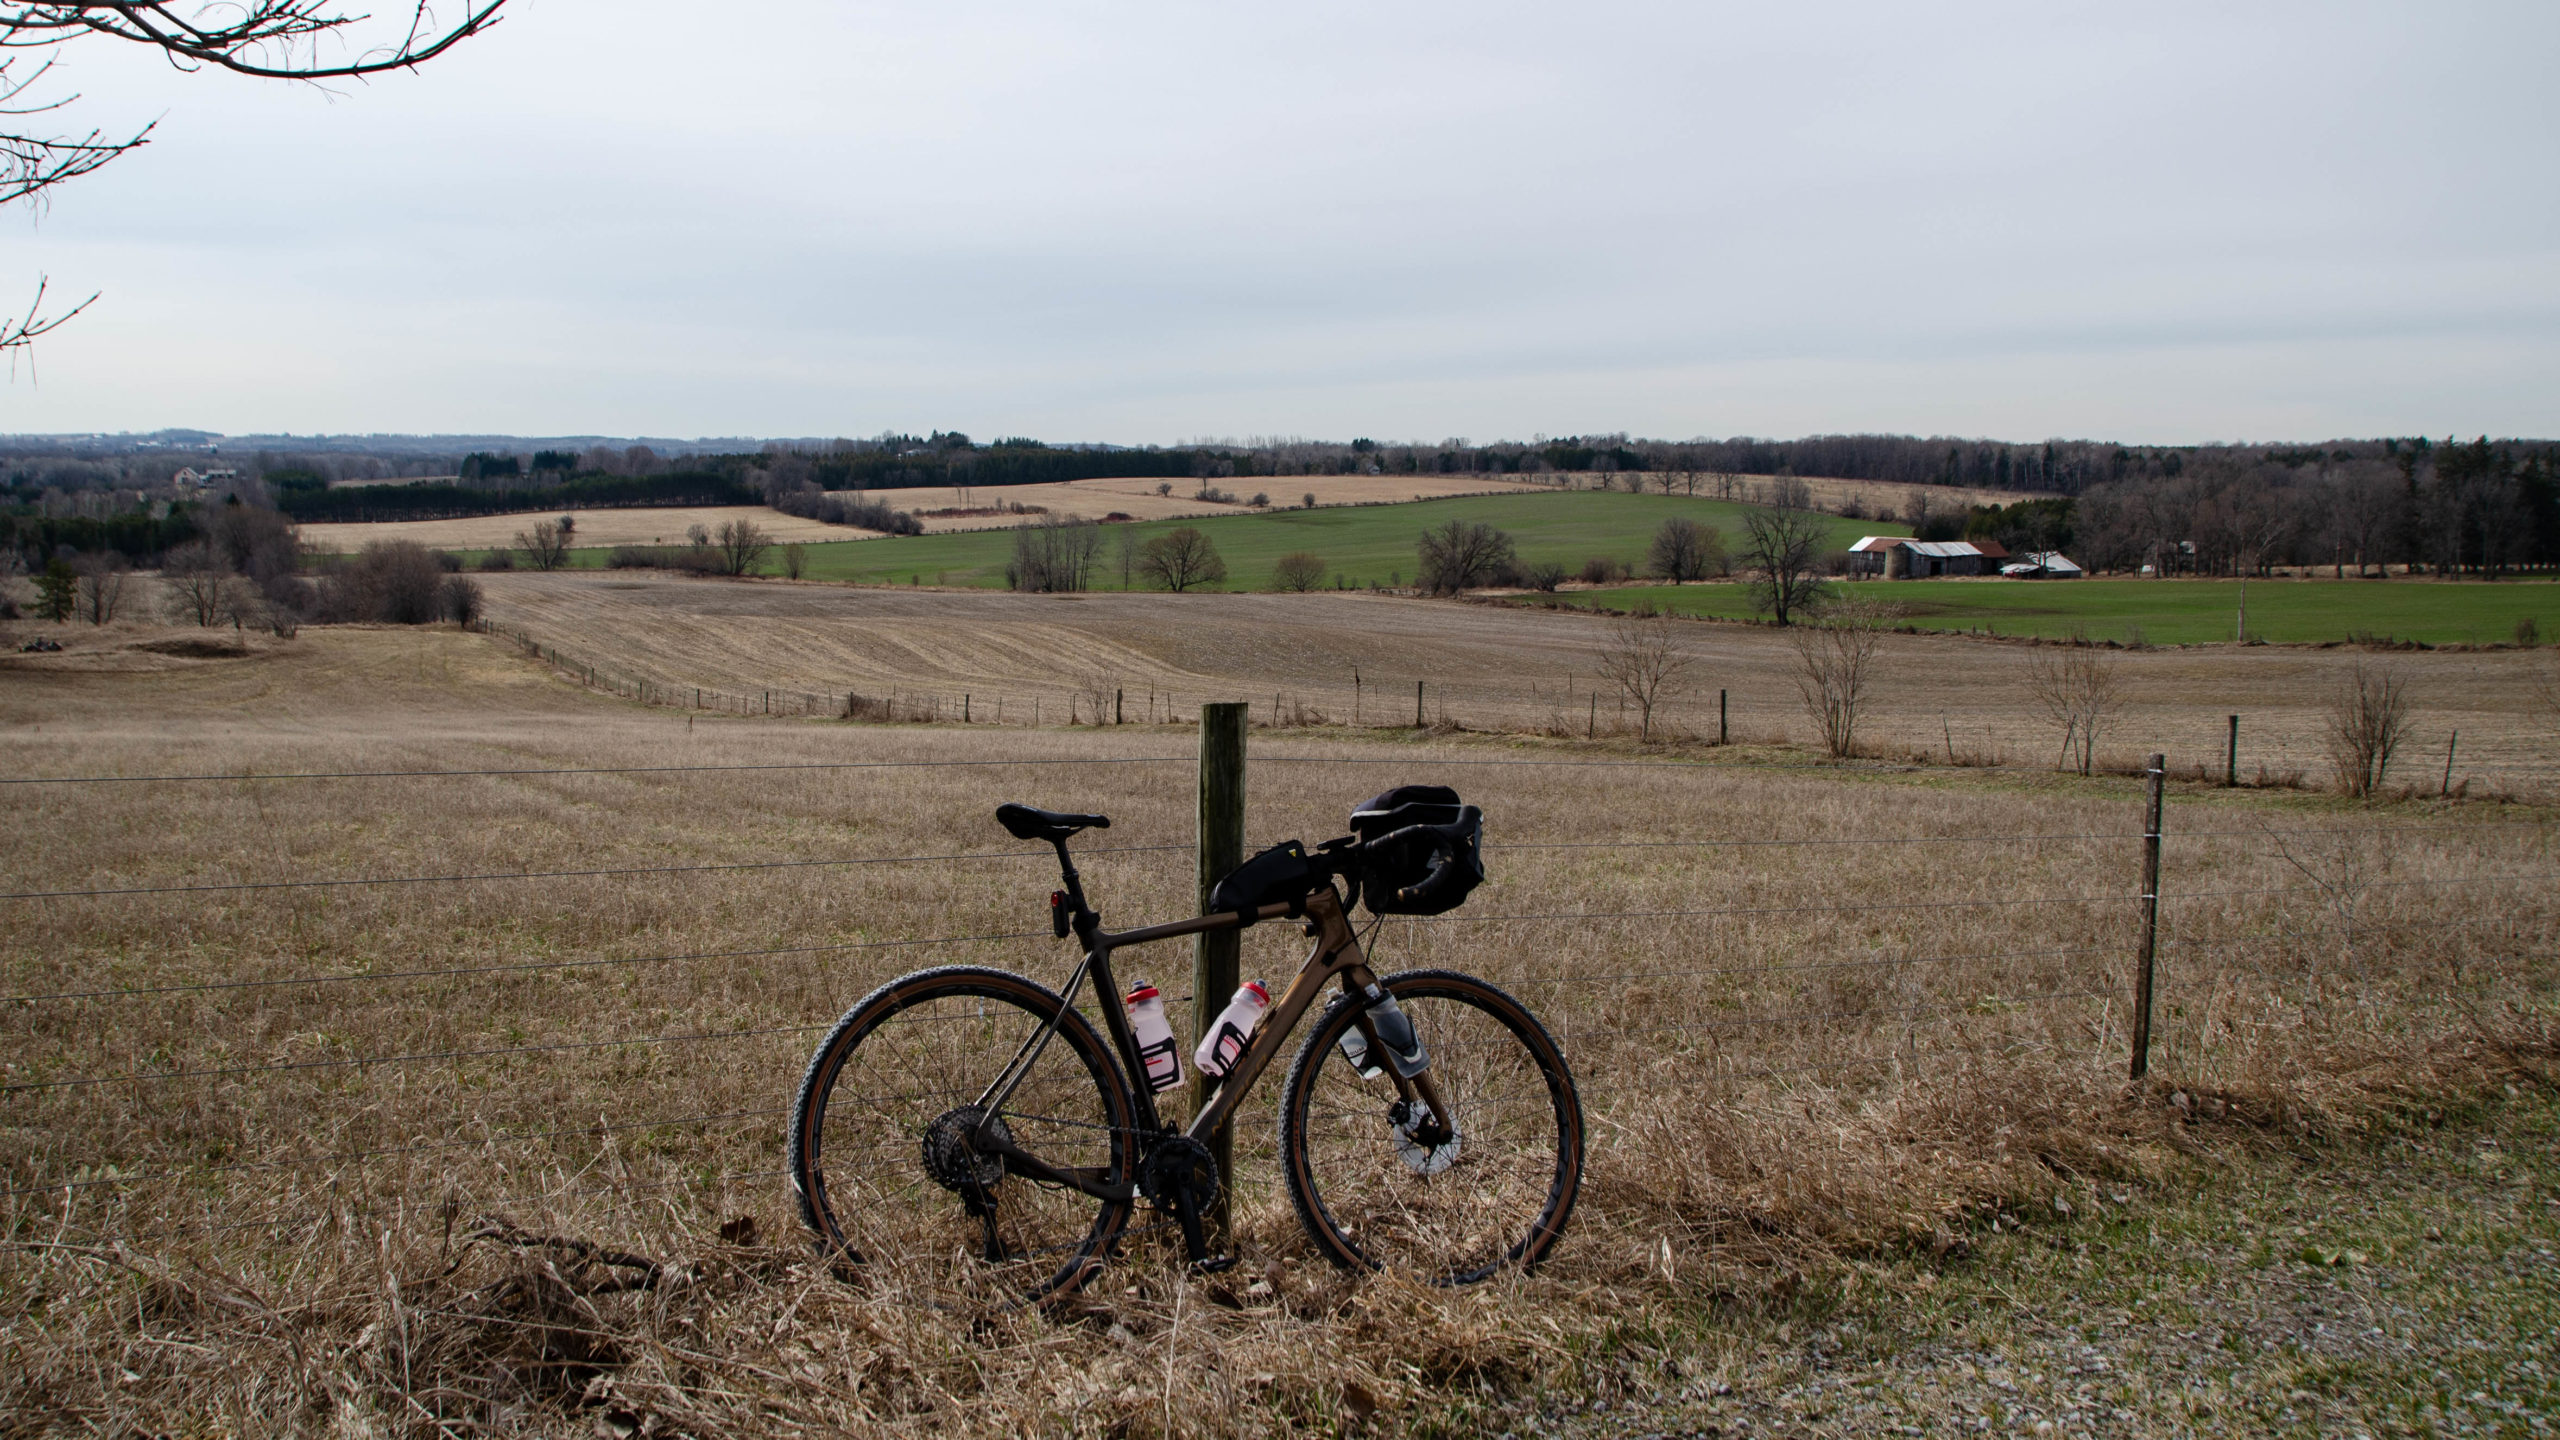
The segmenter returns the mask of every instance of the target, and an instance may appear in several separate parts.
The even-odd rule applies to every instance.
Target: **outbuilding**
[[[1988,574],[1994,561],[1983,545],[1964,541],[1926,541],[1896,536],[1863,536],[1850,550],[1850,573],[1893,579],[1907,579]]]
[[[2074,579],[2083,577],[2085,571],[2059,552],[2025,552],[2016,562],[2000,567],[2002,576],[2020,579]]]

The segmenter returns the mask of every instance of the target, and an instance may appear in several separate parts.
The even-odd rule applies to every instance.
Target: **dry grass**
[[[1938,773],[1857,779],[1774,771],[1469,765],[1573,753],[1511,742],[1257,737],[1250,838],[1332,835],[1352,802],[1393,782],[1447,780],[1486,808],[1494,844],[1823,841],[1784,848],[1497,848],[1491,881],[1454,917],[1388,924],[1374,946],[1382,968],[1453,964],[1515,988],[1549,1019],[1579,1074],[1594,1140],[1582,1209],[1550,1270],[1455,1296],[1335,1275],[1300,1240],[1268,1158],[1276,1084],[1250,1104],[1238,1197],[1246,1270],[1203,1283],[1145,1240],[1064,1318],[992,1320],[884,1309],[807,1261],[779,1175],[781,1114],[819,1028],[881,978],[930,963],[977,959],[1057,980],[1067,967],[1041,921],[1048,872],[986,820],[1000,798],[1109,810],[1085,874],[1114,919],[1175,914],[1189,895],[1187,854],[1103,852],[1190,840],[1189,767],[1099,762],[1185,754],[1187,730],[1036,732],[697,719],[576,692],[482,636],[321,630],[248,659],[168,662],[150,673],[21,665],[0,691],[0,739],[9,775],[972,760],[970,767],[7,787],[0,870],[43,890],[999,852],[957,862],[12,901],[0,957],[11,996],[481,967],[482,973],[6,1003],[0,1083],[134,1076],[101,1086],[16,1091],[0,1141],[0,1410],[12,1427],[666,1433],[798,1428],[926,1433],[1221,1434],[1447,1417],[1524,1387],[1584,1384],[1713,1296],[1771,1296],[1859,1251],[1951,1235],[1981,1199],[2035,1200],[2063,1173],[2135,1173],[2166,1128],[2122,1087],[2137,797],[2125,782]],[[2404,1089],[2459,1086],[2550,1053],[2550,832],[2478,810],[2194,792],[2173,800],[2161,1072],[2198,1102],[2324,1127]],[[1283,926],[1248,936],[1248,969],[1277,978],[1297,959]],[[2442,830],[2276,840],[2265,832],[2388,822]],[[1138,955],[1123,972],[1179,979],[1188,954]],[[1021,932],[941,947],[836,948]]]
[[[1008,724],[1029,717],[1033,696],[1052,720],[1095,674],[1110,676],[1132,696],[1170,697],[1186,718],[1201,699],[1244,699],[1264,724],[1273,703],[1373,725],[1411,724],[1415,681],[1426,681],[1426,717],[1484,730],[1585,732],[1598,657],[1608,649],[1610,617],[1327,593],[1296,595],[1008,595],[566,574],[488,577],[490,615],[616,674],[731,693],[908,694],[976,697],[975,717],[1004,696]],[[2124,704],[2108,721],[2096,765],[2130,768],[2153,750],[2221,774],[2228,713],[2242,712],[2242,775],[2326,774],[2327,705],[2358,651],[2236,646],[2120,653],[2113,661]],[[1889,759],[1993,758],[2032,768],[2050,763],[2060,737],[2032,696],[2034,666],[2052,648],[1954,637],[1887,634],[1859,732],[1862,750]],[[2456,780],[2475,793],[2549,794],[2560,782],[2560,728],[2535,689],[2550,665],[2541,651],[2401,655],[2418,697],[2414,738],[2387,783],[2438,788],[2449,731],[2460,730]],[[1682,621],[1673,626],[1689,664],[1656,721],[1676,735],[1714,736],[1718,691],[1726,691],[1736,740],[1812,744],[1817,736],[1797,696],[1798,659],[1782,631]],[[1638,729],[1604,680],[1596,714],[1601,732]]]
[[[697,525],[714,535],[724,523],[745,519],[765,530],[776,543],[844,541],[874,537],[878,532],[793,516],[759,505],[582,509],[571,511],[577,522],[571,543],[578,547],[685,544],[690,527]],[[528,532],[540,520],[557,518],[558,511],[428,520],[302,524],[298,530],[305,546],[320,553],[351,552],[374,540],[405,539],[439,549],[476,550],[513,546],[518,532]]]

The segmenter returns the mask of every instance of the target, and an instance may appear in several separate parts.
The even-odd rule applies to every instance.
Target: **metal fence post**
[[[1200,706],[1196,852],[1198,912],[1206,913],[1212,887],[1244,859],[1246,704],[1218,701]],[[1192,987],[1193,1043],[1195,1047],[1239,984],[1240,931],[1231,929],[1196,935]],[[1215,1235],[1227,1235],[1233,1170],[1231,1126],[1222,1126],[1209,1140],[1222,1183],[1219,1194],[1205,1219]],[[1192,1114],[1206,1105],[1214,1083],[1194,1070],[1191,1076]]]
[[[2134,1004],[2130,1077],[2137,1082],[2145,1078],[2149,1067],[2153,1013],[2165,763],[2165,755],[2153,754],[2149,759],[2144,847],[2141,934]]]

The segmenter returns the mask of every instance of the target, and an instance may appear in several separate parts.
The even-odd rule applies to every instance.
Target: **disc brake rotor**
[[[1389,1108],[1390,1133],[1399,1158],[1416,1173],[1427,1177],[1443,1173],[1460,1155],[1461,1138],[1454,1125],[1433,1124],[1429,1108],[1416,1102],[1399,1100]]]

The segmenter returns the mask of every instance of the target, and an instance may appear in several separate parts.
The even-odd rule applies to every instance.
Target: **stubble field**
[[[939,713],[1005,723],[1093,717],[1095,697],[1113,695],[1129,718],[1194,713],[1201,699],[1246,700],[1259,724],[1273,718],[1410,727],[1421,681],[1424,720],[1483,730],[1605,736],[1638,723],[1594,672],[1616,624],[1607,617],[1358,595],[1023,595],[650,578],[517,574],[486,579],[491,617],[609,675],[646,679],[682,704],[698,686],[712,708],[761,707],[769,690],[783,707],[839,710],[847,693],[940,706]],[[2242,777],[2327,783],[2322,721],[2333,690],[2357,664],[2396,667],[2411,678],[2418,708],[2399,782],[2442,788],[2446,746],[2458,731],[2451,784],[2537,795],[2560,783],[2560,722],[2540,697],[2556,666],[2553,652],[2376,653],[2352,649],[2217,646],[2112,654],[2126,702],[2101,738],[2101,762],[2126,768],[2154,751],[2223,773],[2229,714],[2240,713]],[[2030,672],[2046,648],[1952,637],[1888,635],[1864,736],[1880,758],[2050,763],[2057,737],[2030,695]],[[1799,661],[1786,634],[1766,627],[1682,623],[1673,628],[1686,663],[1657,720],[1675,736],[1714,738],[1720,717],[1739,744],[1809,743],[1814,733],[1798,698]]]
[[[1256,732],[1249,839],[1336,834],[1351,803],[1394,782],[1452,782],[1490,815],[1492,880],[1455,916],[1386,925],[1373,946],[1381,969],[1452,964],[1514,988],[1549,1020],[1580,1077],[1593,1145],[1582,1209],[1550,1269],[1458,1295],[1336,1275],[1302,1241],[1272,1175],[1268,1092],[1248,1107],[1236,1188],[1246,1269],[1214,1282],[1183,1276],[1151,1233],[1065,1317],[926,1315],[879,1305],[808,1259],[778,1175],[782,1109],[819,1029],[875,982],[906,969],[963,959],[1064,976],[1041,909],[1052,875],[986,820],[1000,799],[1108,810],[1116,826],[1085,849],[1088,882],[1114,919],[1173,916],[1189,902],[1189,728],[882,727],[700,715],[588,693],[484,635],[319,629],[229,660],[129,651],[9,658],[0,674],[0,729],[6,804],[6,1130],[0,1130],[0,1401],[14,1422],[138,1429],[665,1432],[797,1428],[929,1433],[1239,1433],[1362,1422],[1458,1431],[1543,1387],[1588,1385],[1662,1364],[1712,1307],[1840,1283],[1863,1252],[1948,1246],[1991,1216],[2144,1174],[2167,1139],[2167,1086],[2124,1091],[2139,826],[2134,784],[1941,769],[1856,773],[1691,764],[1639,748],[1449,735]],[[2551,1045],[2551,862],[2544,812],[2524,806],[2384,805],[2181,788],[2172,801],[2158,1067],[2184,1094],[2305,1126],[2340,1126],[2394,1095],[2471,1087]],[[1247,642],[1184,620],[1124,618],[1127,650],[1199,665]],[[1248,937],[1247,971],[1279,979],[1298,958],[1279,926]],[[643,627],[622,641],[595,616],[589,643],[689,656]],[[1128,957],[1128,972],[1179,981],[1188,956]],[[890,648],[949,650],[874,614]],[[217,778],[64,785],[51,779],[150,774]],[[788,630],[759,641],[775,657],[806,649]],[[661,1267],[616,1269],[581,1244]]]

